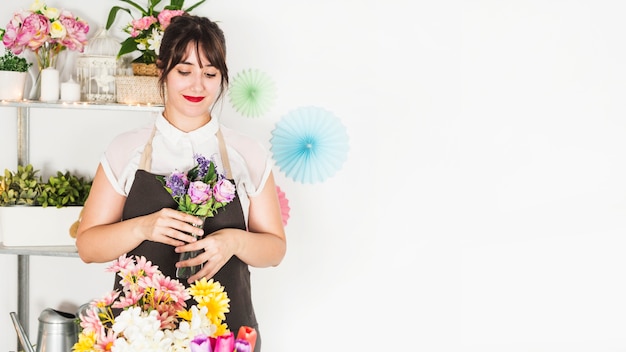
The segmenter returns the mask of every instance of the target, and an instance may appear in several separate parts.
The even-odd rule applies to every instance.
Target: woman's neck
[[[205,114],[197,116],[185,116],[173,110],[166,107],[163,112],[163,116],[171,125],[184,132],[190,132],[199,128],[205,125],[210,122],[212,118],[210,112],[206,112]]]

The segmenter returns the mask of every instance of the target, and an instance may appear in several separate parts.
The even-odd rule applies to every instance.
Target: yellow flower
[[[51,25],[50,30],[50,34],[52,38],[63,38],[66,36],[67,32],[66,27],[59,21],[53,21]]]
[[[94,347],[96,338],[95,336],[95,332],[90,332],[88,333],[81,333],[79,336],[78,342],[73,346],[72,351],[75,352],[87,352],[94,351]]]
[[[225,292],[215,292],[215,293],[205,296],[199,298],[198,303],[198,307],[207,307],[207,317],[214,322],[217,318],[217,321],[222,321],[226,319],[225,314],[229,312],[229,304],[230,300]]]
[[[214,293],[219,292],[224,292],[224,287],[220,283],[212,279],[208,280],[204,277],[201,280],[197,281],[193,284],[190,285],[189,292],[194,298],[203,296],[207,296]]]
[[[215,323],[214,321],[214,325],[216,325],[217,329],[215,333],[211,336],[213,337],[222,336],[230,332],[227,326],[227,324],[224,324],[219,322]]]
[[[215,325],[219,325],[225,318],[225,314],[229,312],[229,305],[230,299],[219,282],[212,279],[207,281],[206,278],[203,278],[190,285],[189,292],[198,303],[198,307],[207,307],[207,316]]]
[[[187,321],[191,321],[192,317],[192,314],[190,310],[180,310],[176,313],[178,317]]]

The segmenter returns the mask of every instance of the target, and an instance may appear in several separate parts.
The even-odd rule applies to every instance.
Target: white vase
[[[22,100],[23,98],[26,79],[28,72],[0,71],[0,100]]]
[[[54,68],[49,67],[41,70],[41,88],[40,99],[41,101],[54,102],[59,100],[59,96],[60,84],[59,79],[60,75],[58,70]]]

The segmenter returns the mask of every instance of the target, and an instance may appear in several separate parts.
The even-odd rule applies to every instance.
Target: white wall
[[[278,268],[253,270],[255,300],[266,351],[367,350],[478,351],[619,351],[626,347],[626,285],[623,279],[626,216],[624,106],[621,99],[626,92],[623,5],[621,1],[370,1],[209,1],[196,12],[221,21],[228,39],[231,72],[249,68],[265,69],[277,82],[278,100],[265,118],[245,119],[226,106],[223,121],[268,141],[273,125],[286,113],[299,106],[318,105],[335,113],[347,127],[350,138],[350,156],[340,172],[322,184],[302,185],[277,172],[278,183],[288,196],[292,210],[288,227],[288,255]],[[44,110],[33,112],[31,161],[49,167],[93,170],[106,143],[117,132],[151,120],[149,114],[88,113]],[[46,307],[79,304],[109,289],[111,280],[100,265],[84,265],[76,258],[32,257],[31,335],[35,337],[38,312]],[[7,313],[16,309],[16,257],[3,254],[0,261],[4,283],[0,297],[0,350],[14,350],[16,338]],[[15,166],[14,109],[1,109],[0,165]],[[71,10],[101,25],[114,1],[92,2],[61,0],[47,3]],[[0,4],[0,19],[8,19],[17,6],[28,7],[28,0]],[[64,144],[49,135],[69,136]]]

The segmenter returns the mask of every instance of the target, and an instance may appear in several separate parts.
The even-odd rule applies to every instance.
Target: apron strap
[[[231,169],[228,155],[224,140],[223,135],[220,129],[219,128],[216,134],[216,135],[218,139],[219,149],[221,158],[225,173],[225,177],[230,180],[232,177]]]
[[[152,130],[150,137],[147,142],[142,153],[140,161],[137,169],[141,169],[150,172],[151,168],[152,145],[152,141],[156,133],[156,123]]]
[[[138,168],[150,172],[151,170],[152,142],[153,139],[156,133],[156,124],[152,130],[151,135],[143,150],[139,164]],[[226,179],[232,179],[232,175],[231,168],[227,151],[223,136],[219,128],[216,133],[216,136],[218,140],[219,150],[220,155],[225,173]]]

